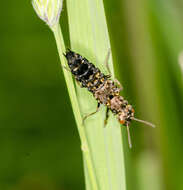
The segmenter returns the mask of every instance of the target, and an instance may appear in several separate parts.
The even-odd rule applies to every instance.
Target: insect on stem
[[[121,85],[116,79],[112,80],[110,75],[106,75],[100,71],[97,67],[79,54],[76,53],[68,49],[66,52],[65,56],[68,62],[68,67],[78,83],[81,85],[79,86],[86,88],[91,92],[98,103],[98,105],[102,104],[106,106],[108,111],[110,110],[113,114],[117,115],[117,120],[118,118],[119,123],[127,127],[128,139],[129,147],[132,148],[132,146],[129,127],[132,119],[133,120],[143,123],[152,127],[156,126],[146,121],[141,120],[134,117],[135,110],[133,109],[132,105],[129,104],[127,100],[125,100],[120,94],[121,89],[122,91],[122,87]],[[110,71],[108,65],[108,61],[110,53],[110,50],[107,55],[105,63],[108,70],[110,74]],[[83,118],[83,121],[98,111],[98,107],[97,110],[94,112],[88,115]],[[105,125],[106,125],[108,116],[108,112],[106,115]]]

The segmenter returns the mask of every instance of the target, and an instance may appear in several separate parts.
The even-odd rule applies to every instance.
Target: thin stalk
[[[59,24],[57,25],[55,25],[52,29],[56,41],[57,47],[59,54],[60,59],[63,70],[64,75],[68,89],[70,99],[74,114],[78,129],[80,138],[81,140],[81,149],[82,149],[86,164],[87,170],[88,170],[88,174],[92,188],[93,190],[97,190],[98,188],[92,161],[89,148],[85,131],[83,124],[82,125],[83,122],[80,111],[78,101],[76,94],[75,88],[72,77],[70,72],[63,68],[67,66],[66,64],[66,60],[63,54],[66,50],[62,34],[61,29]]]

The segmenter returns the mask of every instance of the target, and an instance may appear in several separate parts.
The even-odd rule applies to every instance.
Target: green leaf
[[[92,164],[97,185],[96,189],[105,190],[114,189],[125,190],[126,188],[124,159],[121,132],[121,127],[113,114],[111,112],[107,126],[104,128],[104,124],[106,109],[103,105],[99,112],[93,115],[86,120],[85,123],[86,136],[89,144],[88,150],[91,155]],[[85,57],[101,69],[102,72],[107,73],[107,70],[104,64],[105,59],[110,48],[109,38],[106,21],[103,4],[103,1],[99,0],[81,0],[79,1],[67,0],[67,6],[69,21],[70,40],[71,44],[71,49]],[[82,116],[84,116],[95,111],[97,106],[96,100],[92,96],[86,89],[82,89],[76,83],[77,89],[77,95]],[[94,189],[92,186],[93,182],[90,177],[87,166],[85,163],[85,176],[87,189]],[[112,72],[113,73],[112,59],[110,55],[109,65]],[[84,154],[84,162],[86,163],[87,159]]]

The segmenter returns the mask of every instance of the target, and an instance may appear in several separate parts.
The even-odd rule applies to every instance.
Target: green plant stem
[[[126,190],[125,168],[123,148],[121,132],[121,127],[115,116],[111,112],[106,126],[104,128],[104,121],[106,117],[106,107],[102,106],[98,112],[90,117],[85,121],[86,132],[92,158],[99,187],[100,190]],[[104,63],[106,56],[110,48],[110,44],[104,9],[103,2],[102,0],[78,0],[80,1],[67,0],[67,10],[69,27],[70,37],[70,42],[72,50],[80,54],[85,57],[94,64],[104,73],[106,73],[106,67]],[[93,96],[86,89],[78,87],[76,88],[78,101],[82,115],[90,114],[96,110],[97,103]],[[93,190],[88,177],[89,171],[85,167],[86,190]],[[109,64],[110,69],[113,73],[112,57],[110,55]]]
[[[66,82],[68,89],[70,99],[77,125],[81,142],[81,147],[88,171],[88,173],[91,185],[93,190],[97,190],[98,188],[97,182],[91,157],[89,148],[85,131],[83,124],[82,125],[83,122],[80,111],[78,101],[76,94],[75,88],[72,77],[71,73],[65,69],[63,68],[67,66],[65,56],[62,54],[66,52],[66,50],[62,34],[61,29],[59,24],[52,28],[56,42],[63,71]]]

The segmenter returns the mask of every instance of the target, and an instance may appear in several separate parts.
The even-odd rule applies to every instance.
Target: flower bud
[[[32,0],[32,4],[38,16],[50,26],[50,28],[51,28],[59,22],[60,15],[62,8],[63,0]]]

